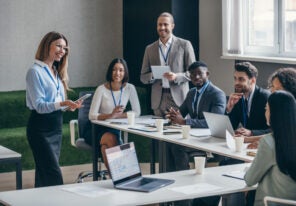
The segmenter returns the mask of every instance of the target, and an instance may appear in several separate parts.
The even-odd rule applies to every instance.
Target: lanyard
[[[171,48],[171,44],[170,47],[169,47],[167,52],[165,56],[164,53],[160,45],[159,46],[161,53],[162,56],[164,60],[166,65],[167,65],[168,56],[170,52]]]
[[[244,98],[242,98],[242,102],[243,116],[243,126],[246,128],[248,116],[248,109],[247,100]]]
[[[59,78],[57,72],[56,74],[57,84],[56,82],[53,78],[52,75],[51,75],[46,67],[43,67],[49,76],[52,80],[56,86],[57,92],[57,96],[59,94],[59,90],[60,86]]]
[[[199,93],[196,87],[195,89],[196,91],[194,99],[192,103],[192,109],[194,114],[195,110],[196,109],[196,116],[198,112],[197,111],[198,111],[197,106],[197,102],[199,98],[199,96],[201,96],[204,92],[208,85],[209,85],[210,81],[207,81],[205,85],[200,89],[200,91]],[[195,107],[196,105],[196,108]]]
[[[115,97],[112,89],[111,82],[110,83],[110,88],[113,100],[115,107],[117,106],[116,103]],[[121,85],[120,90],[120,97],[118,103],[118,107],[121,103],[122,93],[123,88]]]

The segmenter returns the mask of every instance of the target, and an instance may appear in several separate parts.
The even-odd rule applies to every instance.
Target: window
[[[246,57],[252,57],[260,59],[281,59],[286,60],[296,63],[296,0],[223,0],[223,56]],[[286,64],[290,62],[285,61]]]

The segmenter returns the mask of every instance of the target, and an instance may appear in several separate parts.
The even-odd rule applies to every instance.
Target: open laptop
[[[222,138],[226,138],[226,131],[227,129],[230,134],[234,135],[234,131],[232,125],[228,116],[227,115],[212,113],[207,112],[203,112],[204,116],[210,130],[211,134],[211,136]]]
[[[142,177],[141,171],[137,157],[135,147],[133,142],[125,144],[106,149],[106,154],[113,183],[115,188],[120,189],[137,191],[144,192],[150,192],[168,185],[174,183],[174,180],[156,178],[152,178]]]

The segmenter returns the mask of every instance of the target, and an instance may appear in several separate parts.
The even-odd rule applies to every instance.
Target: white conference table
[[[97,181],[88,182],[57,186],[1,192],[0,193],[0,203],[4,204],[17,206],[38,205],[46,206],[83,205],[91,206],[94,205],[122,205],[140,205],[160,203],[188,199],[218,195],[226,195],[239,192],[253,190],[257,187],[250,187],[246,186],[245,181],[238,179],[222,176],[222,174],[233,171],[243,171],[248,165],[246,162],[245,164],[241,164],[217,167],[205,168],[204,173],[201,175],[196,174],[194,170],[187,170],[176,172],[156,174],[146,176],[153,177],[166,178],[175,180],[175,183],[150,193],[138,192],[114,189],[111,180]],[[92,194],[95,190],[106,192],[106,194],[98,193],[91,197],[85,194],[86,190],[90,190]],[[70,192],[64,189],[76,189],[77,193]],[[188,193],[185,192],[187,188]]]
[[[0,164],[15,164],[16,168],[16,188],[18,189],[22,189],[22,168],[21,159],[22,155],[1,145],[0,146]]]
[[[241,160],[245,162],[250,162],[255,158],[251,156],[248,156],[246,150],[239,152],[232,151],[228,148],[226,144],[226,140],[222,138],[218,138],[210,136],[202,137],[191,136],[187,139],[183,139],[181,134],[176,134],[164,135],[159,132],[149,132],[130,129],[131,126],[124,124],[117,124],[111,123],[116,121],[123,122],[127,122],[127,120],[113,120],[103,121],[95,120],[91,123],[98,125],[104,126],[116,129],[123,131],[124,137],[124,141],[127,142],[128,137],[128,133],[136,134],[143,137],[147,137],[160,142],[159,146],[160,146],[159,150],[160,172],[165,172],[166,170],[164,162],[165,162],[165,144],[161,144],[164,142],[167,142],[176,144],[199,150],[216,154],[223,156]],[[136,127],[138,123],[144,123],[145,121],[149,123],[155,121],[151,119],[151,116],[143,116],[136,119]],[[96,175],[97,167],[97,152],[93,152],[93,171]],[[98,147],[98,142],[93,136],[93,140],[94,150]],[[175,131],[179,129],[169,129],[165,131]],[[198,129],[190,129],[195,131],[197,134],[199,129]],[[95,174],[94,176],[94,180],[98,180]]]

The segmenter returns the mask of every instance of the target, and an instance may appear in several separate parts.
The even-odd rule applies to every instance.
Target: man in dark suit
[[[190,90],[187,95],[185,100],[180,107],[179,110],[172,108],[168,111],[167,117],[174,123],[182,125],[189,125],[193,128],[208,128],[206,121],[203,114],[204,111],[213,113],[224,114],[226,105],[226,97],[224,92],[209,81],[209,72],[206,64],[200,61],[195,62],[189,66],[189,70],[191,81],[195,87]],[[189,169],[189,153],[197,150],[173,144],[167,144],[171,154],[169,154],[167,166],[169,171],[182,170]],[[185,118],[188,114],[190,118]]]
[[[188,83],[190,80],[188,70],[189,65],[195,61],[195,56],[193,48],[190,41],[173,36],[173,30],[175,25],[173,16],[170,13],[164,12],[157,18],[157,30],[159,37],[159,39],[146,47],[140,77],[142,83],[147,84],[152,84],[151,93],[151,106],[155,115],[163,117],[165,116],[165,112],[171,107],[178,107],[182,104],[189,89],[189,85]],[[171,71],[164,73],[162,79],[155,79],[152,73],[151,66],[164,66],[166,65],[170,66]]]
[[[235,64],[234,81],[235,93],[230,94],[226,109],[226,113],[228,114],[231,121],[233,127],[237,135],[250,136],[265,134],[271,131],[266,123],[265,112],[265,108],[267,100],[270,94],[269,91],[259,87],[256,84],[256,80],[258,75],[258,71],[256,67],[249,62],[243,62]]]

